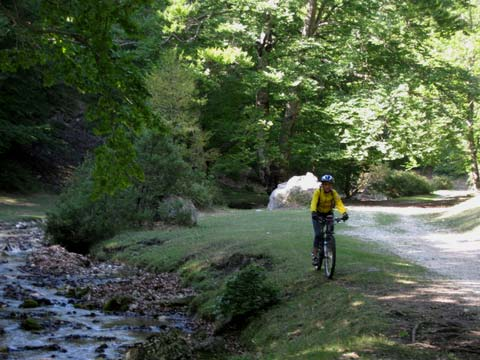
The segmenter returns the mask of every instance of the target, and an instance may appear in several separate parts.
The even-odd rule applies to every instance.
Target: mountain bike
[[[323,239],[323,243],[319,249],[318,260],[318,264],[314,266],[315,270],[320,270],[323,263],[324,273],[325,277],[329,279],[333,278],[336,262],[336,246],[334,234],[334,223],[338,223],[345,220],[341,218],[336,218],[332,215],[325,217],[318,220],[322,225],[322,232],[325,227],[325,233]]]

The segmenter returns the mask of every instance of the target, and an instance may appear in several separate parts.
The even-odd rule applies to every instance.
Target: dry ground
[[[426,267],[429,271],[426,277],[418,282],[400,281],[395,289],[386,289],[370,288],[361,290],[382,303],[388,308],[396,329],[392,336],[418,347],[431,347],[452,352],[458,359],[480,359],[480,227],[464,233],[452,232],[438,228],[427,220],[433,216],[446,219],[469,208],[480,206],[480,196],[451,208],[403,206],[374,207],[366,206],[350,206],[351,219],[348,230],[342,230],[338,233],[354,236],[365,241],[380,243],[385,251],[392,252],[410,261]],[[383,226],[377,222],[384,214],[389,214],[394,222]],[[356,284],[344,284],[353,288]]]

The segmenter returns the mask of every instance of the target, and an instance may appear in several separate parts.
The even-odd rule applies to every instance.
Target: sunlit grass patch
[[[393,199],[392,200],[392,201],[401,203],[404,202],[414,202],[412,201],[418,202],[427,201],[438,200],[443,199],[443,197],[437,194],[423,194],[425,195],[407,196],[400,197]]]
[[[52,209],[56,200],[57,196],[53,194],[48,194],[44,193],[27,195],[17,194],[4,194],[6,193],[0,195],[0,221],[15,221],[35,219],[41,219],[45,218],[47,212]]]
[[[465,211],[459,214],[446,219],[442,219],[436,222],[437,225],[450,231],[455,231],[460,233],[472,230],[480,226],[478,219],[480,218],[480,207],[475,209]]]

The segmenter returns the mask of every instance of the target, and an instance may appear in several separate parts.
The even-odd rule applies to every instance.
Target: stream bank
[[[0,288],[0,359],[121,359],[127,357],[134,360],[140,344],[150,337],[158,338],[158,334],[175,334],[189,343],[195,332],[204,332],[205,348],[215,342],[207,337],[210,331],[207,325],[191,318],[185,313],[185,306],[194,295],[193,290],[180,286],[179,278],[174,274],[153,274],[118,263],[97,262],[87,257],[69,252],[59,246],[47,246],[40,224],[34,222],[23,222],[15,224],[0,223],[0,277],[2,284]]]

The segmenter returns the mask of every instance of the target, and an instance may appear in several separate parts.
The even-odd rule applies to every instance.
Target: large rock
[[[291,178],[285,183],[279,184],[275,190],[271,193],[268,208],[269,210],[273,210],[283,208],[288,208],[303,207],[309,205],[314,192],[320,185],[318,178],[309,172],[302,176],[295,176]]]

